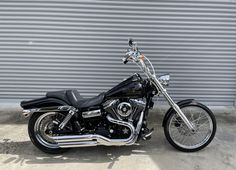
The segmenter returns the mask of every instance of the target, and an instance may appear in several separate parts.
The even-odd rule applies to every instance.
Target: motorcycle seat
[[[81,109],[87,108],[93,106],[97,106],[101,104],[104,99],[105,95],[105,93],[102,93],[97,96],[90,98],[86,98],[86,99],[82,97],[78,91],[79,90],[73,89],[69,90],[67,90],[57,91],[49,92],[45,95],[49,98],[54,98],[59,99],[64,101],[70,105],[74,107],[83,110]]]
[[[47,92],[46,95],[47,98],[55,98],[63,101],[69,104],[70,104],[70,102],[67,96],[67,91],[69,90],[60,90],[62,91],[57,91]]]
[[[88,108],[94,106],[98,106],[103,102],[105,95],[105,93],[101,93],[97,96],[90,98],[86,98],[86,99],[82,97],[78,91],[79,90],[72,89],[74,90],[68,90],[67,92],[67,96],[69,100],[73,107],[74,106],[76,108],[83,110],[83,109]]]

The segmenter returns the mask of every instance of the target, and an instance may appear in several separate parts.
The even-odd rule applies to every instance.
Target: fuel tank
[[[144,87],[144,83],[140,75],[136,73],[123,81],[116,86],[109,90],[106,94],[106,98],[108,99],[125,98],[142,98],[144,95],[145,91]]]

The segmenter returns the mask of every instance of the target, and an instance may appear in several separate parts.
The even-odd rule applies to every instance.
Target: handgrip
[[[123,62],[123,64],[127,64],[128,60],[125,59]]]
[[[123,64],[127,64],[128,60],[128,59],[130,56],[129,55],[125,55],[122,60],[123,60]]]

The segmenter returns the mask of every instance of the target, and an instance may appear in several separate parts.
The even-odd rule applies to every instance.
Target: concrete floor
[[[0,124],[0,170],[7,169],[7,170],[16,169],[42,169],[44,168],[49,169],[67,170],[80,169],[85,170],[109,169],[150,170],[199,170],[236,170],[236,117],[233,115],[221,116],[217,116],[218,126],[216,137],[210,145],[203,150],[193,153],[184,153],[176,150],[166,141],[160,121],[154,124],[155,132],[151,140],[143,142],[138,146],[110,147],[99,146],[99,147],[80,148],[72,149],[68,152],[61,155],[51,155],[43,153],[33,146],[28,137],[26,121],[7,122]]]

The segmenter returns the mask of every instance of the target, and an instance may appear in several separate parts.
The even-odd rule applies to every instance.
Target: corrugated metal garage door
[[[178,1],[135,1],[129,0],[125,1],[79,0],[36,0],[32,1],[10,0],[0,0],[0,101],[16,101],[39,97],[47,91],[71,88],[78,88],[82,94],[88,97],[107,90],[138,69],[132,64],[122,65],[121,58],[124,54],[127,47],[127,40],[130,36],[136,39],[144,53],[150,58],[159,74],[169,72],[172,77],[171,85],[169,91],[176,101],[186,98],[195,98],[210,105],[233,105],[236,95],[236,1],[217,0],[199,1],[194,0]]]

